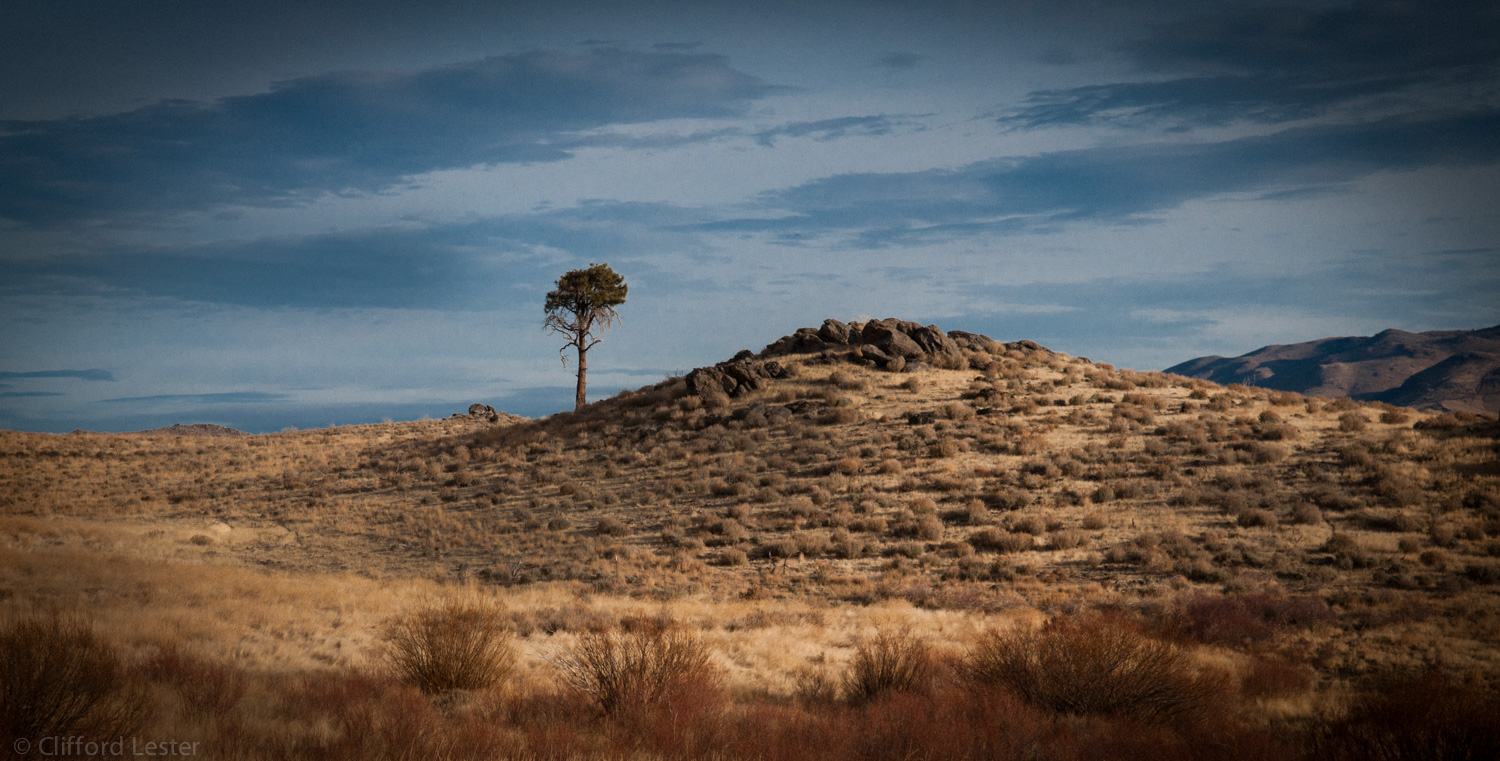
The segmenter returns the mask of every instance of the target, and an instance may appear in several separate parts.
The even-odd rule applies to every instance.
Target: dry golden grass
[[[1302,720],[1335,704],[1348,681],[1385,668],[1429,665],[1484,681],[1500,676],[1500,462],[1494,418],[1441,416],[1110,368],[1020,344],[1001,344],[965,369],[892,374],[849,362],[842,354],[781,357],[792,375],[746,396],[698,399],[677,378],[544,420],[495,425],[464,419],[350,427],[235,438],[0,432],[0,609],[15,615],[57,609],[85,612],[132,659],[180,651],[251,675],[241,710],[274,714],[272,694],[310,673],[373,671],[381,632],[393,621],[440,600],[503,606],[517,635],[518,663],[506,689],[537,695],[558,685],[549,659],[587,635],[633,619],[675,620],[704,644],[729,698],[791,700],[836,686],[863,644],[882,632],[907,631],[947,659],[972,650],[984,632],[1039,625],[1048,618],[1106,607],[1191,641],[1198,664],[1212,661],[1250,696],[1257,722]],[[1312,601],[1328,616],[1287,624],[1271,603],[1215,609],[1197,600]],[[1190,639],[1216,629],[1192,616],[1269,633],[1241,643]]]

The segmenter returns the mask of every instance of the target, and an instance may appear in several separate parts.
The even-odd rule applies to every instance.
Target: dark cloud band
[[[414,73],[346,72],[284,81],[267,93],[212,102],[163,102],[124,114],[0,125],[0,217],[37,225],[137,211],[196,209],[229,204],[275,206],[328,192],[376,191],[397,186],[411,176],[431,171],[499,163],[553,161],[571,154],[554,144],[559,136],[616,124],[633,124],[673,118],[722,117],[741,113],[746,104],[778,89],[730,67],[721,55],[603,49],[575,52],[533,52],[501,56]]]

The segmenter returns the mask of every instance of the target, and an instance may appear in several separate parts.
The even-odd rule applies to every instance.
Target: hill
[[[1287,345],[1270,345],[1236,358],[1213,356],[1198,358],[1168,368],[1167,372],[1229,384],[1240,384],[1318,396],[1345,396],[1364,401],[1376,401],[1423,409],[1500,413],[1500,326],[1475,331],[1437,331],[1414,333],[1391,329],[1370,337],[1338,337]]]
[[[862,758],[957,757],[981,747],[994,758],[1161,758],[1212,749],[1210,757],[1359,757],[1368,737],[1427,737],[1429,709],[1447,711],[1440,731],[1492,733],[1493,683],[1500,678],[1500,427],[1493,416],[1441,413],[1117,369],[1035,345],[890,320],[805,328],[758,351],[541,420],[485,412],[438,420],[231,437],[0,433],[0,608],[13,617],[60,608],[81,611],[119,650],[157,711],[152,733],[235,747],[237,757]],[[458,603],[495,611],[519,657],[503,689],[429,696],[396,683],[385,666],[392,624]],[[666,685],[634,713],[610,713],[556,665],[593,642],[595,657],[615,658],[599,632],[645,648],[674,643],[706,654],[714,679]],[[1116,683],[1067,684],[1060,667],[1034,677],[996,669],[1007,651],[1084,665],[1119,646],[1153,654],[1147,686],[1175,707],[1161,715],[1097,700]],[[897,689],[874,680],[881,657],[924,676]],[[1081,690],[1085,703],[1048,702],[1063,688]]]

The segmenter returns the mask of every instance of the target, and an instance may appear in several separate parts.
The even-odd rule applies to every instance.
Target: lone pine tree
[[[621,320],[613,308],[626,302],[628,287],[622,276],[611,269],[608,264],[591,264],[588,268],[568,271],[556,281],[557,288],[547,294],[545,306],[546,316],[544,326],[568,339],[559,352],[565,367],[567,363],[566,350],[571,346],[577,350],[577,374],[575,410],[586,404],[587,351],[602,340],[602,333]]]

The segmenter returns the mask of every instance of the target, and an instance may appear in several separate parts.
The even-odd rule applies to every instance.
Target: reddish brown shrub
[[[858,704],[868,702],[886,693],[895,691],[923,693],[930,689],[935,671],[935,661],[930,647],[925,641],[905,631],[879,633],[873,638],[857,643],[854,656],[844,680],[844,695],[850,702]]]
[[[231,665],[214,662],[202,657],[182,650],[173,643],[163,647],[141,665],[143,673],[153,681],[169,684],[178,692],[189,715],[201,718],[220,718],[228,714],[238,703],[246,690],[246,677],[243,671]]]
[[[388,625],[384,633],[385,645],[381,654],[398,679],[429,693],[460,689],[483,689],[493,686],[508,677],[515,664],[514,638],[500,610],[472,603],[455,602],[433,606],[396,620]]]
[[[573,646],[551,660],[568,685],[591,698],[606,715],[617,715],[628,709],[656,703],[679,691],[717,684],[718,676],[709,659],[708,651],[694,635],[666,621],[662,626],[637,627],[630,631],[609,630],[584,633]]]
[[[1223,677],[1196,674],[1185,650],[1174,644],[1150,637],[1124,616],[1096,613],[1080,618],[1056,617],[1040,628],[1004,634],[989,632],[962,664],[963,679],[974,689],[1004,688],[1028,703],[1058,714],[1085,716],[1117,716],[1149,724],[1168,723],[1194,718],[1215,708],[1226,691]]]
[[[1397,759],[1470,760],[1500,758],[1500,695],[1494,690],[1461,684],[1436,671],[1384,673],[1369,680],[1345,717],[1314,729],[1309,743],[1313,757],[1331,759]]]
[[[137,729],[149,715],[142,686],[131,680],[114,647],[96,635],[90,622],[78,616],[55,613],[9,620],[0,631],[0,737],[6,738],[5,752],[10,752],[11,738],[29,738],[33,743],[48,737],[80,737],[112,741]]]
[[[1234,597],[1193,596],[1179,601],[1169,626],[1181,634],[1203,643],[1233,645],[1270,639],[1283,629],[1301,629],[1335,621],[1335,616],[1323,600],[1307,596],[1280,598],[1267,595],[1250,595]]]

